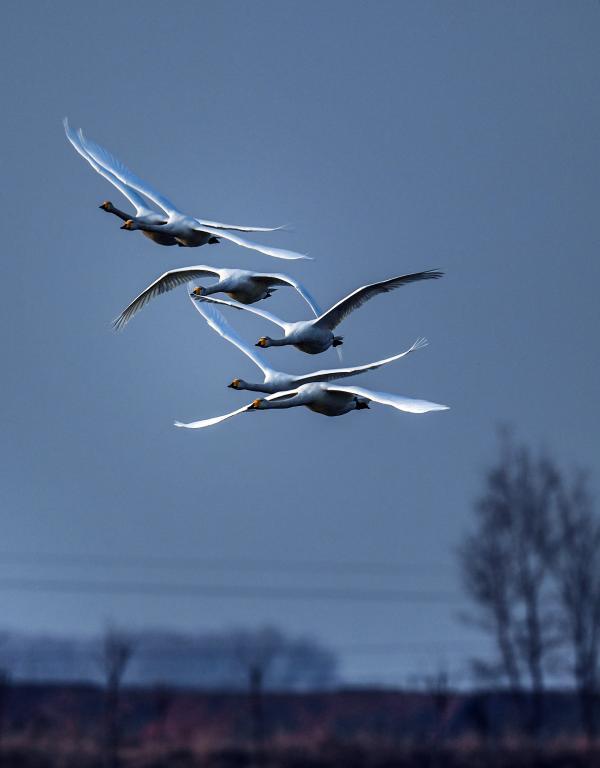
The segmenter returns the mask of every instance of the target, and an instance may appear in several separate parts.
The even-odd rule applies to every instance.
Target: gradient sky
[[[482,641],[456,618],[462,609],[454,554],[486,466],[495,456],[495,424],[509,421],[531,446],[548,446],[563,464],[588,466],[598,489],[600,216],[600,3],[599,2],[338,2],[18,3],[5,7],[1,31],[3,278],[2,468],[1,624],[17,630],[90,634],[110,620],[136,629],[157,625],[190,630],[273,623],[293,633],[312,634],[340,650],[347,679],[396,682],[445,662],[459,680]],[[233,376],[254,377],[253,365],[203,324],[182,290],[156,300],[118,336],[109,323],[144,286],[167,268],[201,263],[285,272],[304,280],[324,307],[363,283],[433,266],[447,270],[443,281],[414,285],[372,301],[343,323],[345,361],[358,364],[399,352],[423,334],[431,345],[404,361],[361,378],[360,385],[448,403],[452,411],[417,418],[380,407],[331,420],[305,410],[245,415],[212,429],[192,433],[172,428],[173,419],[193,420],[232,410],[252,398],[224,387]],[[160,248],[97,209],[101,201],[124,202],[73,150],[64,138],[61,120],[65,115],[185,209],[201,217],[255,224],[293,223],[294,231],[261,237],[266,242],[309,252],[316,261],[290,264],[226,244],[198,249]],[[409,590],[420,594],[395,601],[130,594],[122,582],[224,586]],[[337,361],[333,350],[315,359],[290,348],[264,352],[281,370],[306,371]],[[59,593],[51,580],[119,582],[111,594]],[[289,320],[307,316],[302,300],[281,289],[267,307]],[[258,318],[228,316],[249,341],[271,330]]]

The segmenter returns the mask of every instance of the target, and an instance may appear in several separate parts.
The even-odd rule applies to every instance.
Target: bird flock
[[[358,366],[324,369],[297,375],[281,372],[271,367],[256,348],[291,345],[305,354],[317,355],[334,346],[339,356],[343,338],[334,332],[347,316],[374,297],[411,283],[441,278],[443,271],[429,270],[394,277],[360,287],[323,312],[311,294],[300,282],[286,274],[197,265],[169,270],[157,278],[136,297],[112,323],[119,331],[151,300],[182,285],[188,285],[189,298],[208,326],[247,356],[261,371],[263,381],[249,382],[236,376],[228,386],[232,389],[253,391],[265,395],[226,414],[187,423],[176,421],[174,426],[195,429],[211,426],[246,412],[304,406],[313,411],[328,416],[339,416],[354,410],[368,409],[371,402],[386,405],[401,411],[418,414],[449,409],[446,405],[334,382],[386,366],[427,345],[427,340],[419,338],[405,351],[384,359]],[[284,249],[260,245],[241,237],[237,232],[263,233],[281,230],[285,227],[258,227],[229,224],[194,217],[181,211],[166,197],[138,177],[111,153],[86,137],[81,130],[73,130],[65,117],[64,126],[67,139],[92,168],[118,190],[135,209],[135,214],[124,212],[107,200],[99,207],[123,221],[120,229],[140,232],[156,244],[166,246],[195,247],[227,241],[274,258],[289,260],[309,259],[307,255]],[[219,305],[254,314],[282,329],[279,337],[262,336],[252,347],[238,335],[218,309]],[[309,307],[312,315],[309,319],[289,322],[253,305],[268,298],[280,287],[290,287],[296,290]],[[216,281],[206,286],[197,282],[210,277]],[[216,294],[224,294],[230,298],[216,298]]]

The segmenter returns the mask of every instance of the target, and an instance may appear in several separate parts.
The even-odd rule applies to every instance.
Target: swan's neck
[[[290,342],[285,338],[280,339],[276,339],[270,338],[269,345],[270,346],[281,346],[288,345]]]
[[[113,206],[108,212],[107,210],[107,212],[115,215],[122,220],[125,221],[129,220],[134,218],[133,215],[129,215]]]
[[[261,409],[284,409],[299,406],[305,404],[305,398],[301,395],[295,395],[285,399],[274,401],[266,400]]]
[[[264,393],[267,392],[269,394],[270,390],[266,388],[264,384],[255,384],[246,382],[243,387],[244,390],[246,390]]]
[[[221,281],[219,281],[212,285],[207,286],[203,286],[202,296],[206,296],[221,292],[224,290],[221,286]]]

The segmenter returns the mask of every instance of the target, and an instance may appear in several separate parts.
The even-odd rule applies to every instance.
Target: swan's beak
[[[256,410],[260,409],[260,408],[262,401],[261,399],[255,399],[248,407],[249,410]]]
[[[201,286],[197,286],[199,287],[194,288],[191,293],[192,296],[202,296],[204,292],[204,288]]]
[[[263,348],[267,346],[267,341],[265,337],[261,337],[255,345],[255,346]]]

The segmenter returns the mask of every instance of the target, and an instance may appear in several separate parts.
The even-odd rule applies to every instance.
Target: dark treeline
[[[299,690],[330,687],[337,681],[337,659],[334,653],[312,638],[294,637],[270,626],[255,630],[235,629],[218,632],[185,633],[160,630],[131,632],[119,627],[110,627],[98,637],[78,638],[23,634],[11,632],[0,633],[0,670],[13,681],[44,682],[104,682],[108,667],[114,666],[120,655],[125,655],[121,677],[124,685],[149,685],[154,684],[224,690],[242,690],[247,688],[249,668],[260,668],[265,689]]]

